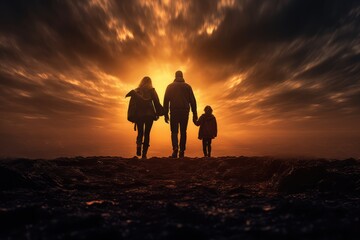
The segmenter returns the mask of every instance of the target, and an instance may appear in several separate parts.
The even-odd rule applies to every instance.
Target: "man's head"
[[[178,70],[178,72],[177,70],[175,74],[175,78],[174,82],[185,82],[185,80],[184,80],[182,71]]]
[[[176,70],[175,77],[178,78],[183,78],[183,74],[182,71],[178,70],[177,72]]]

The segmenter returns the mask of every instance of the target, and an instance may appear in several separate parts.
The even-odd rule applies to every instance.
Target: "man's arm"
[[[197,106],[195,97],[192,89],[190,85],[189,87],[190,95],[190,104],[191,110],[193,114],[193,122],[195,123],[198,118],[197,113]]]
[[[217,137],[217,123],[216,118],[214,118],[215,128],[215,136],[213,137]]]
[[[167,87],[165,92],[163,105],[164,109],[164,114],[165,122],[168,123],[169,119],[169,105],[170,101],[169,96],[169,87]]]

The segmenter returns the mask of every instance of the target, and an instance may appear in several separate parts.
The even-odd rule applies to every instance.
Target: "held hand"
[[[166,123],[169,123],[169,115],[165,115],[164,118]]]
[[[193,115],[193,122],[196,126],[196,123],[198,119],[197,115]]]

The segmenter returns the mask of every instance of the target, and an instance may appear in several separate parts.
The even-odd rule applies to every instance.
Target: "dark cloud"
[[[1,108],[4,117],[10,113],[19,113],[24,115],[22,116],[35,116],[40,115],[52,121],[57,121],[67,117],[77,118],[96,117],[105,113],[107,108],[104,108],[102,103],[105,103],[111,106],[111,102],[106,102],[106,99],[96,102],[74,97],[71,92],[83,93],[91,97],[92,93],[73,85],[67,83],[58,79],[53,79],[46,84],[46,85],[34,83],[25,78],[14,78],[10,76],[0,75],[2,80],[0,84],[1,88],[0,93],[0,99],[2,103]]]
[[[360,67],[359,50],[359,3],[355,1],[349,1],[344,4],[340,1],[278,1],[274,2],[260,1],[237,1],[237,8],[230,8],[226,9],[223,21],[213,34],[194,38],[192,44],[197,47],[190,49],[195,52],[194,57],[199,63],[193,70],[203,69],[209,80],[215,82],[241,75],[242,81],[233,86],[224,99],[233,100],[231,111],[238,112],[238,116],[247,115],[248,106],[259,111],[255,114],[251,112],[252,118],[260,117],[279,119],[284,119],[290,115],[295,118],[310,117],[328,118],[330,116],[340,118],[344,115],[358,114],[359,107],[346,97],[339,98],[333,96],[348,95],[350,90],[355,93],[353,99],[360,93],[359,84],[359,71]],[[253,95],[251,102],[243,103],[238,103],[237,99]],[[294,89],[282,88],[287,83],[299,86]]]
[[[143,42],[149,42],[149,37],[145,31],[140,30],[139,23],[145,24],[145,29],[153,29],[152,21],[147,21],[147,13],[135,10],[140,8],[131,1],[117,1],[110,2],[107,10],[98,5],[92,5],[90,1],[59,1],[52,0],[48,1],[3,1],[1,5],[0,20],[1,34],[19,48],[12,52],[7,49],[3,49],[5,60],[21,61],[22,57],[31,56],[44,64],[48,64],[60,70],[67,67],[82,67],[85,61],[91,61],[105,71],[111,73],[118,73],[126,70],[124,62],[130,59],[143,57],[150,53],[146,50],[150,45]],[[119,36],[114,24],[125,26],[136,36],[136,41],[130,39],[120,43],[116,41]],[[115,20],[118,22],[110,22]]]
[[[295,72],[301,70],[304,66],[312,63],[315,59],[332,51],[337,48],[343,48],[343,54],[354,55],[350,47],[360,44],[356,41],[359,35],[358,17],[354,17],[353,11],[358,5],[358,1],[349,1],[344,4],[340,1],[278,1],[274,2],[258,1],[238,1],[239,8],[227,9],[223,20],[216,31],[210,36],[204,36],[200,38],[195,38],[193,44],[196,51],[195,58],[204,66],[208,65],[213,69],[222,68],[218,65],[232,65],[227,74],[228,77],[236,73],[250,71],[249,79],[245,82],[255,88],[266,86],[282,81],[290,77]],[[213,73],[214,81],[221,79],[226,75],[220,71],[218,75],[215,70],[207,70]],[[192,47],[189,51],[195,51]]]
[[[239,7],[226,10],[224,19],[217,30],[211,37],[201,39],[197,43],[200,52],[210,50],[208,56],[220,57],[223,60],[233,60],[234,56],[251,47],[255,50],[260,47],[277,47],[277,44],[286,42],[288,43],[296,39],[313,37],[319,34],[324,34],[333,31],[338,28],[342,21],[358,3],[357,1],[348,1],[345,3],[341,1],[326,1],[316,0],[314,1],[307,0],[303,1],[277,1],[273,2],[261,1],[238,1]]]

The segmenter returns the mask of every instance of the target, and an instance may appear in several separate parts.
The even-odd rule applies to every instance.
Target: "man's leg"
[[[170,116],[170,120],[171,136],[173,150],[172,157],[177,158],[178,150],[178,133],[179,123],[178,118],[175,114],[171,114]]]
[[[186,149],[187,130],[188,120],[188,114],[183,114],[185,115],[181,116],[180,123],[180,150],[179,157],[184,157],[184,152]]]

